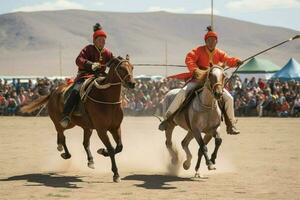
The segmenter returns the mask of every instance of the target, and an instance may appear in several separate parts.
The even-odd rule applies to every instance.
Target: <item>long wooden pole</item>
[[[213,10],[213,0],[211,0],[211,26],[213,31],[214,29],[214,20],[213,17],[214,19]]]
[[[300,38],[300,35],[296,35],[296,36],[290,38],[271,47],[268,48],[253,55],[243,60],[242,63],[243,63],[263,53],[270,50],[283,44],[296,39]],[[228,79],[227,80],[225,84],[225,86],[228,81],[229,83],[229,81],[233,76],[234,72],[235,74],[236,72],[242,65],[241,65],[237,67],[231,75],[232,76]]]

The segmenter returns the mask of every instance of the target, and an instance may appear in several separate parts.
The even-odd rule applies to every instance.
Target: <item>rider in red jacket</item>
[[[88,45],[82,49],[78,56],[76,60],[76,64],[78,67],[78,73],[74,85],[70,94],[64,106],[63,114],[63,118],[60,122],[61,126],[65,128],[69,125],[70,121],[70,115],[72,111],[79,101],[80,99],[79,95],[79,91],[80,87],[84,80],[90,77],[94,76],[95,72],[100,73],[105,72],[106,66],[105,64],[113,58],[113,54],[108,49],[104,47],[107,35],[102,28],[98,22],[94,27],[93,40],[93,44]]]

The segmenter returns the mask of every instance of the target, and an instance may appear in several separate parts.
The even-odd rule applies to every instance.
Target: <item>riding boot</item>
[[[66,104],[65,102],[63,113],[63,117],[61,121],[60,120],[60,125],[64,128],[66,128],[70,123],[71,122],[70,115],[74,108],[77,104],[79,100],[79,94],[77,90],[72,90],[72,91],[68,98],[67,99]]]
[[[241,132],[235,127],[236,121],[234,115],[234,111],[233,98],[227,90],[224,90],[223,94],[223,98],[224,108],[222,109],[223,111],[225,123],[227,127],[227,133],[233,135],[239,134]]]
[[[169,117],[167,117],[162,121],[161,122],[159,125],[158,129],[162,131],[164,131],[168,128],[167,127],[172,125],[173,123],[174,125],[173,118],[174,117],[173,113],[170,113],[170,111],[168,116]]]
[[[240,133],[240,132],[235,126],[236,123],[229,119],[228,114],[227,115],[226,111],[222,114],[224,114],[224,119],[227,129],[226,127],[227,134],[236,135]]]

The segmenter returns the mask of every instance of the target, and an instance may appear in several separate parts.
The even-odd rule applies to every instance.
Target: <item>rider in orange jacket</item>
[[[208,27],[208,31],[204,38],[206,45],[197,47],[191,50],[187,55],[185,61],[186,65],[190,72],[191,81],[183,88],[180,90],[171,104],[168,109],[164,116],[165,120],[160,124],[159,129],[161,130],[165,130],[167,125],[173,120],[173,115],[179,108],[186,98],[187,94],[204,83],[208,70],[211,66],[220,64],[224,64],[230,67],[236,67],[242,64],[239,58],[230,57],[224,52],[216,47],[218,36],[216,32],[212,31],[210,27]],[[225,105],[225,109],[224,116],[228,134],[239,134],[239,132],[235,126],[235,121],[233,103],[233,98],[225,88],[223,94],[223,98]]]

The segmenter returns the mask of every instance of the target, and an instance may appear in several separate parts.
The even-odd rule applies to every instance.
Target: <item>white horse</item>
[[[176,153],[172,146],[172,135],[174,128],[178,125],[182,128],[188,131],[187,134],[181,143],[183,148],[186,153],[186,159],[183,164],[184,169],[189,169],[191,164],[192,155],[188,147],[188,145],[194,137],[199,145],[198,156],[198,160],[195,168],[196,172],[195,176],[199,176],[198,172],[202,156],[204,156],[209,170],[214,170],[216,169],[214,165],[218,150],[222,142],[220,135],[221,113],[218,102],[222,98],[225,77],[223,68],[219,66],[212,66],[209,71],[204,86],[200,92],[196,92],[196,96],[192,99],[190,103],[176,113],[173,119],[174,123],[168,125],[165,131],[167,148],[172,158],[172,163],[176,163],[178,160]],[[179,90],[180,89],[175,89],[168,92],[163,102],[163,107],[165,111],[168,108],[172,101],[175,97]],[[210,158],[208,157],[207,144],[213,136],[215,139],[215,148]],[[201,133],[205,134],[203,139]]]

